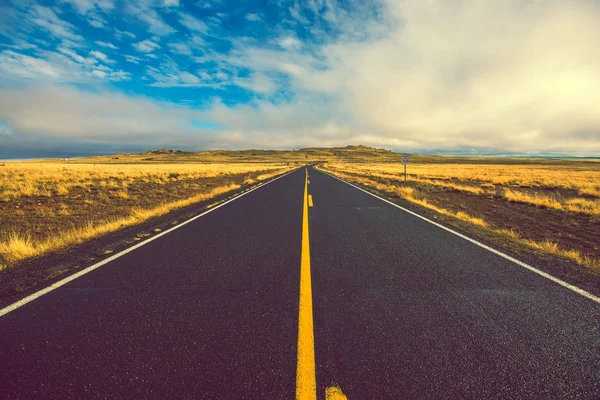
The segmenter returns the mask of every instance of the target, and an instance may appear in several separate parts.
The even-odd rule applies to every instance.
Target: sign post
[[[404,178],[405,185],[407,182],[407,165],[409,162],[409,158],[408,154],[402,154],[401,162],[404,166]]]

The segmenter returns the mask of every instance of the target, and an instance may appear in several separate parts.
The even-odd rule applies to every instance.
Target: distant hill
[[[163,163],[202,162],[283,162],[311,163],[334,161],[357,162],[371,161],[386,162],[400,162],[401,154],[386,150],[359,145],[333,148],[308,148],[296,150],[263,150],[259,149],[241,150],[219,150],[194,152],[172,149],[161,149],[140,153],[121,153],[108,156],[97,156],[73,159],[69,161],[76,163],[145,163],[152,162]]]
[[[321,148],[315,147],[296,150],[263,150],[259,149],[241,150],[219,150],[194,152],[172,149],[160,149],[139,153],[121,153],[108,156],[98,156],[68,159],[72,163],[216,163],[226,163],[237,162],[251,163],[256,162],[303,163],[346,162],[397,163],[401,161],[402,153],[360,145],[351,145],[344,147]],[[565,159],[555,158],[510,158],[488,157],[465,157],[410,154],[410,163],[434,163],[507,164],[561,164],[569,162]],[[586,160],[590,162],[596,162],[600,160]],[[587,162],[583,159],[574,162]],[[67,159],[59,159],[63,162]]]

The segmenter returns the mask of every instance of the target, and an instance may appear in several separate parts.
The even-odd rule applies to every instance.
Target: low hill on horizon
[[[259,149],[237,150],[215,150],[194,152],[175,149],[160,149],[137,153],[119,153],[111,155],[64,159],[76,163],[174,163],[197,162],[203,163],[222,162],[285,162],[309,163],[334,161],[355,162],[373,161],[382,162],[400,162],[402,154],[384,149],[378,149],[361,145],[350,145],[345,147],[321,148],[314,147],[295,150],[267,150]],[[47,159],[52,162],[57,159]]]
[[[295,150],[267,150],[259,149],[237,150],[214,150],[197,152],[173,149],[160,149],[138,153],[119,153],[111,155],[62,159],[48,159],[42,161],[46,162],[67,161],[73,163],[113,163],[120,164],[143,163],[271,163],[315,163],[338,162],[361,163],[367,162],[376,163],[400,163],[403,153],[395,152],[391,150],[360,145],[349,145],[344,147],[334,147],[328,148],[312,147]],[[571,161],[561,158],[485,157],[409,154],[409,163],[461,163],[482,164],[486,163],[527,164],[560,164]],[[596,161],[583,159],[575,162]]]

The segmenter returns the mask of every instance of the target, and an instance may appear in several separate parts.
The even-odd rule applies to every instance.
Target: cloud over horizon
[[[600,114],[595,109],[600,100],[600,3],[591,0],[483,1],[470,0],[452,1],[385,0],[373,2],[318,0],[306,2],[281,0],[271,4],[242,7],[222,1],[201,3],[141,1],[133,5],[110,0],[79,0],[48,8],[32,2],[14,2],[0,18],[0,73],[6,77],[0,85],[0,157],[29,144],[35,154],[35,143],[56,143],[56,148],[77,142],[77,149],[144,149],[163,146],[191,149],[237,148],[289,148],[362,144],[408,151],[462,152],[470,150],[544,154],[600,155]],[[43,152],[51,152],[52,144],[44,144]]]

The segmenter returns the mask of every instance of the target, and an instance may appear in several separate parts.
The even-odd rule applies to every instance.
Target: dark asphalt
[[[0,318],[0,398],[158,398],[239,399],[294,399],[295,383],[298,300],[304,170],[299,170],[224,206]],[[309,190],[315,203],[309,212],[317,387],[321,399],[326,386],[338,384],[350,399],[516,398],[600,398],[600,305],[458,237],[311,168]]]
[[[0,398],[76,398],[231,399],[290,398],[294,397],[302,205],[304,184],[304,171],[298,171],[252,192],[48,294],[0,319]]]

